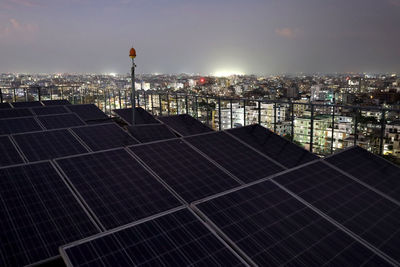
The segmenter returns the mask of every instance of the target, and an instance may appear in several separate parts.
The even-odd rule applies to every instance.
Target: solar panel
[[[31,107],[42,106],[41,102],[37,101],[29,101],[25,102],[15,102],[11,103],[13,107],[18,108],[26,108]]]
[[[208,132],[212,132],[213,130],[199,121],[189,115],[185,114],[180,114],[182,115],[167,116],[163,117],[159,117],[158,119],[170,127],[182,136],[187,136],[195,134],[203,133]]]
[[[160,140],[175,138],[177,137],[166,125],[160,124],[144,124],[146,125],[141,125],[129,126],[128,129],[129,133],[142,143],[150,142]]]
[[[13,144],[8,136],[0,136],[0,167],[3,166],[12,165],[14,164],[23,163],[23,161],[15,146]]]
[[[76,113],[83,121],[87,122],[92,121],[92,122],[97,121],[103,121],[109,120],[109,117],[95,105],[93,104],[82,104],[80,105],[70,105],[66,106],[70,111]]]
[[[129,148],[137,155],[162,179],[184,199],[189,203],[207,196],[227,190],[240,185],[240,184],[181,140],[179,139],[153,143],[144,145],[133,146]]]
[[[357,178],[363,182],[375,188],[399,201],[400,201],[400,168],[382,158],[371,153],[357,146],[327,158],[326,161]]]
[[[2,103],[0,103],[0,109],[12,108],[10,104],[6,102]]]
[[[31,116],[34,114],[27,108],[19,108],[13,109],[15,108],[11,108],[7,109],[0,109],[0,119],[7,118],[13,118],[22,117]]]
[[[54,158],[71,155],[80,154],[88,152],[85,148],[68,130],[64,129],[65,130],[56,130],[28,133],[13,135],[13,138],[16,142],[20,148],[23,153],[30,162]]]
[[[141,107],[137,107],[136,109],[135,107],[135,125],[160,123],[152,116],[152,115],[142,108]],[[112,111],[115,113],[127,123],[130,124],[132,123],[132,109],[130,108],[126,108],[122,109],[116,109]]]
[[[25,117],[23,118],[1,119],[0,120],[0,135],[18,133],[35,131],[39,131],[43,129],[41,127],[38,123],[33,117]]]
[[[99,124],[95,125],[72,128],[73,132],[74,132],[94,151],[103,150],[111,148],[121,147],[135,144],[139,143],[115,123],[109,123],[107,124]]]
[[[65,128],[85,125],[85,123],[74,113],[69,113],[67,114],[58,114],[52,115],[38,116],[37,118],[46,129],[52,129]]]
[[[46,106],[59,105],[70,105],[71,103],[67,100],[44,100],[40,102],[44,103],[42,104]]]
[[[213,224],[243,252],[248,255],[255,265],[262,266],[359,266],[363,265],[378,266],[390,266],[385,261],[354,239],[277,186],[268,180],[254,185],[242,188],[215,198],[196,204],[197,208],[205,215],[205,219]]]
[[[187,209],[182,209],[171,213],[136,224],[132,224],[117,231],[113,231],[99,235],[97,237],[75,242],[61,248],[61,252],[68,266],[185,266],[245,266],[245,263],[219,238],[211,231]]]
[[[42,163],[29,164],[12,167],[0,168],[0,209],[1,227],[0,260],[1,266],[22,266],[44,260],[59,255],[58,247],[65,244],[99,232],[97,228],[56,171],[49,162],[40,162]]]
[[[179,201],[157,180],[143,167],[124,149],[114,149],[103,152],[99,152],[78,156],[64,158],[56,160],[70,181],[106,229],[109,229],[129,223],[134,221],[181,205]]]
[[[31,109],[35,115],[39,116],[42,115],[60,114],[69,113],[69,111],[63,106],[45,106],[41,107],[35,107]]]
[[[278,177],[273,179],[344,226],[394,259],[400,261],[400,206],[388,200],[387,199],[330,167],[323,162],[320,161]]]
[[[257,124],[256,125],[252,125],[228,130],[227,132],[233,135],[249,145],[260,151],[271,158],[277,161],[288,168],[291,168],[313,160],[318,159],[318,157],[310,152],[291,142],[267,129]]]
[[[224,132],[213,132],[209,134],[198,135],[190,137],[185,137],[184,139],[222,166],[241,180],[246,183],[254,181],[284,170],[283,168],[269,160]]]

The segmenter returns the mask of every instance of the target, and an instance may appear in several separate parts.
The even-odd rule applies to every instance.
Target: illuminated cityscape
[[[266,266],[295,267],[400,266],[400,0],[229,0],[146,0],[50,0],[0,0],[0,267],[111,267],[155,266],[260,267]]]

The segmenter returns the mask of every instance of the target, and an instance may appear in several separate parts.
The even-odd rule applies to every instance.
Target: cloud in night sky
[[[201,1],[185,0],[0,0],[0,72],[111,72],[128,73],[130,62],[128,56],[129,48],[133,43],[138,53],[137,62],[139,73],[209,73],[234,71],[248,73],[337,72],[400,72],[400,36],[397,31],[400,24],[400,0],[246,0],[205,0]]]

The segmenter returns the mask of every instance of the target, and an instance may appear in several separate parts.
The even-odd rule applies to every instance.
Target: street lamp
[[[136,56],[136,52],[134,48],[133,47],[130,49],[130,53],[129,55],[132,61],[131,74],[132,87],[131,94],[132,112],[132,125],[135,125],[135,86],[135,70],[136,64],[135,66],[134,60]]]

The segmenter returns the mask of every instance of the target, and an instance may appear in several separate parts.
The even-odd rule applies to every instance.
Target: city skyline
[[[41,73],[128,73],[129,67],[128,50],[132,44],[138,52],[137,63],[139,73],[158,73],[247,74],[364,72],[375,73],[398,73],[400,68],[400,52],[398,45],[400,38],[397,27],[400,23],[400,0],[364,1],[359,0],[347,1],[258,1],[254,0],[243,3],[239,1],[131,1],[127,0],[110,2],[88,0],[84,1],[8,0],[0,2],[0,72]]]

